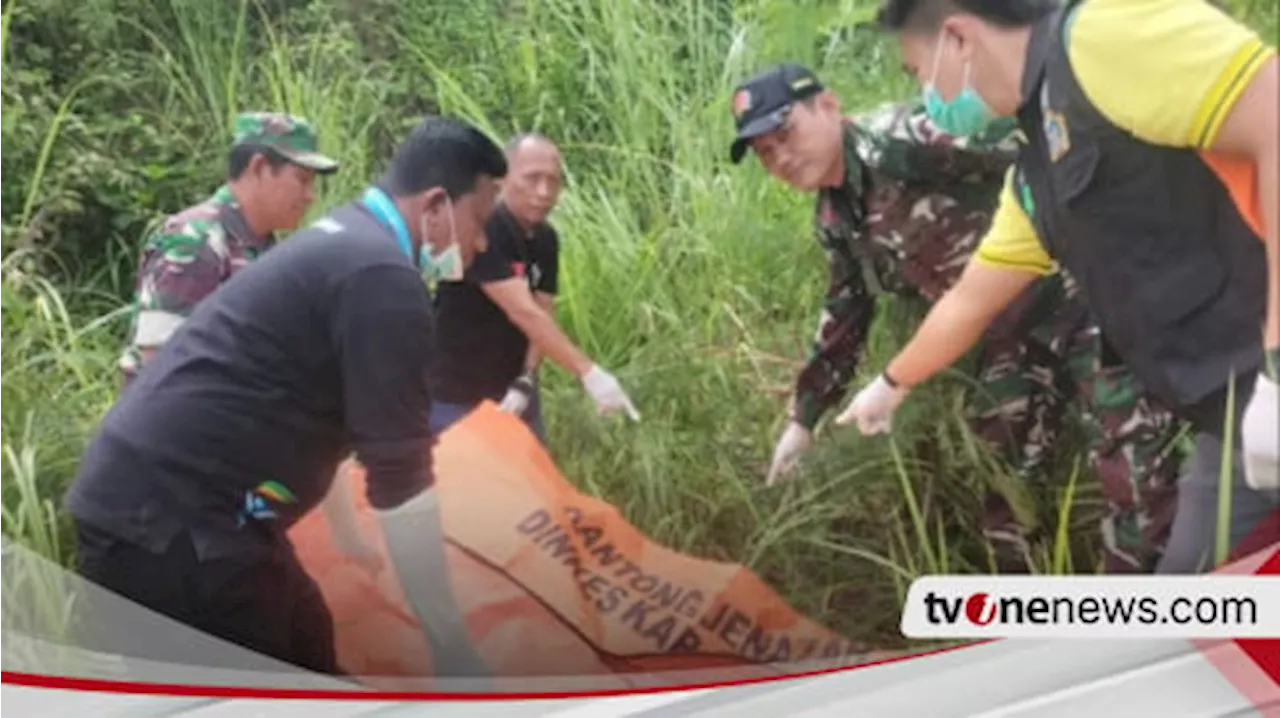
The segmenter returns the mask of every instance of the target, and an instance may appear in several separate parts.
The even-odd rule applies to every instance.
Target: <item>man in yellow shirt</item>
[[[958,137],[979,132],[997,117],[1016,117],[1025,140],[1006,180],[994,222],[958,283],[936,304],[916,334],[876,379],[855,396],[836,422],[857,424],[864,433],[888,431],[893,412],[914,385],[926,380],[966,353],[997,314],[1030,283],[1062,266],[1080,280],[1106,341],[1154,394],[1179,411],[1196,429],[1196,454],[1190,474],[1181,482],[1177,517],[1159,573],[1187,573],[1206,569],[1212,558],[1218,500],[1218,473],[1223,451],[1236,460],[1230,532],[1233,544],[1245,538],[1279,506],[1276,366],[1280,337],[1280,121],[1280,71],[1275,52],[1250,30],[1204,0],[1071,0],[1064,6],[1042,0],[884,0],[878,22],[897,37],[906,69],[920,81],[932,120]]]

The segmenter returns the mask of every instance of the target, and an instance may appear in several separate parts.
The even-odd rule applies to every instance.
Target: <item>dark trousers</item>
[[[1280,536],[1259,536],[1257,532],[1272,532],[1267,519],[1280,508],[1280,492],[1256,490],[1248,486],[1244,476],[1240,428],[1244,411],[1252,394],[1256,373],[1237,378],[1235,387],[1232,444],[1227,446],[1225,440],[1227,405],[1227,389],[1220,390],[1183,412],[1196,431],[1195,448],[1189,470],[1179,483],[1177,511],[1168,544],[1156,572],[1164,574],[1192,574],[1212,569],[1218,528],[1218,504],[1222,481],[1220,475],[1224,452],[1230,456],[1231,478],[1226,488],[1230,494],[1229,534],[1228,545],[1233,548],[1258,543],[1254,550],[1272,542]]]
[[[158,554],[114,536],[90,524],[77,522],[79,571],[88,581],[188,626],[247,649],[309,670],[334,675],[341,674],[336,662],[333,620],[317,585],[303,569],[288,545],[252,556],[199,561],[189,534],[179,534],[164,553]],[[103,651],[156,661],[181,662],[181,646],[163,645],[164,637],[131,635],[125,627],[107,625],[112,619],[105,615],[89,616],[89,624],[101,637]]]

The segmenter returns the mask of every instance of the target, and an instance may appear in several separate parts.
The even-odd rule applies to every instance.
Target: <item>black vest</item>
[[[1260,363],[1266,288],[1265,246],[1246,223],[1222,182],[1193,149],[1156,146],[1136,138],[1107,120],[1091,103],[1076,80],[1066,54],[1063,25],[1077,1],[1034,26],[1027,55],[1018,120],[1028,142],[1017,159],[1014,192],[1031,219],[1048,253],[1078,279],[1104,335],[1149,391],[1175,407],[1188,407],[1225,387],[1233,371],[1240,377],[1254,372]]]

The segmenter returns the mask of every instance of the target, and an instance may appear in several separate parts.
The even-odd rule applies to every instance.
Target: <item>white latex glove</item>
[[[532,381],[527,375],[523,375],[514,381],[507,391],[499,406],[500,410],[514,414],[521,415],[527,408],[531,400],[534,389]]]
[[[345,558],[353,561],[362,568],[371,573],[375,574],[382,570],[384,563],[380,552],[371,544],[358,535],[341,534],[334,532],[335,545],[340,555]]]
[[[322,502],[322,510],[330,527],[336,550],[342,557],[352,560],[371,573],[375,573],[382,569],[383,561],[379,551],[371,544],[364,540],[359,530],[353,501],[350,495],[350,488],[345,465],[340,466],[329,493]]]
[[[437,676],[488,677],[493,674],[474,644],[463,612],[455,595],[446,549],[446,540],[438,492],[433,486],[397,507],[376,512],[384,534],[389,555],[406,601],[416,615],[429,647]]]
[[[598,411],[602,414],[608,414],[617,411],[624,411],[633,421],[639,421],[640,417],[624,390],[614,376],[597,365],[593,364],[591,368],[581,379],[583,386],[597,404]]]
[[[1255,383],[1255,387],[1242,419],[1241,434],[1246,481],[1255,490],[1280,490],[1280,391],[1275,380],[1260,373]]]
[[[769,471],[766,480],[766,486],[773,486],[788,475],[796,465],[801,456],[812,446],[812,433],[797,422],[791,421],[787,426],[775,447]]]
[[[849,403],[846,409],[835,420],[838,425],[847,425],[856,422],[859,428],[864,435],[890,432],[893,414],[909,392],[905,389],[892,387],[882,373],[871,383],[858,392]]]

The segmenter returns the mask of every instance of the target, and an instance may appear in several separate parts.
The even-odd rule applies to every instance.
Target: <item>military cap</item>
[[[824,87],[815,74],[807,68],[793,63],[782,63],[765,69],[736,87],[732,101],[732,110],[735,120],[737,133],[731,147],[730,159],[736,164],[741,160],[751,139],[777,130],[785,123],[787,115],[794,103],[808,98],[822,91]]]
[[[317,134],[308,120],[302,117],[277,112],[243,112],[235,118],[233,146],[252,144],[270,147],[291,162],[323,174],[331,173],[339,169],[337,161],[319,152]]]

